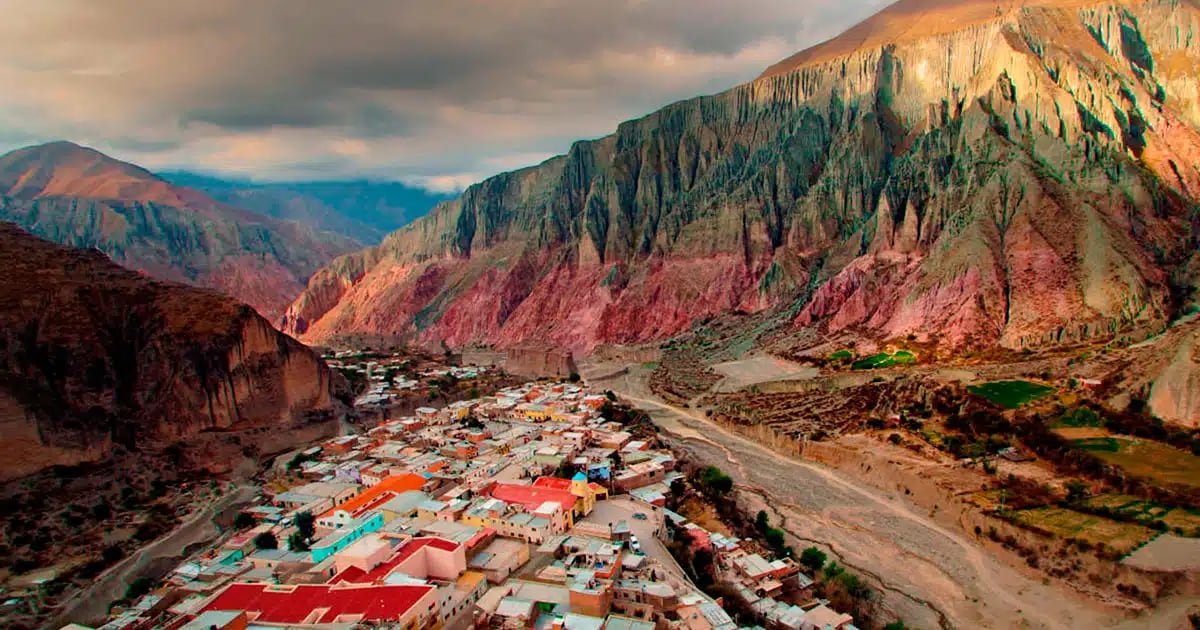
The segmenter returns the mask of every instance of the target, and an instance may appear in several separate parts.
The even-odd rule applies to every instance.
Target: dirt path
[[[811,541],[834,552],[840,562],[876,579],[882,589],[881,607],[918,627],[990,628],[1066,628],[1111,626],[1125,620],[1123,615],[1058,584],[1043,584],[1039,576],[1027,575],[981,549],[960,532],[942,526],[904,501],[821,465],[786,457],[708,421],[702,413],[669,405],[649,392],[637,372],[598,384],[643,407],[663,430],[680,440],[699,461],[723,466],[742,487],[773,508],[784,528],[799,541]]]
[[[224,510],[234,505],[251,501],[261,490],[255,485],[241,485],[235,490],[222,496],[202,510],[198,511],[165,536],[142,548],[98,577],[90,587],[80,592],[63,604],[63,608],[56,620],[47,627],[60,627],[70,622],[85,623],[103,623],[111,602],[123,597],[129,584],[153,558],[172,558],[180,556],[188,546],[214,538],[218,533],[213,519]]]

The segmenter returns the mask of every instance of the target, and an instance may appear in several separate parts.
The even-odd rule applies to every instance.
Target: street
[[[627,523],[632,533],[637,536],[643,551],[648,557],[658,562],[661,567],[678,580],[687,583],[691,583],[686,574],[662,542],[655,534],[656,529],[665,528],[662,510],[625,496],[618,496],[597,503],[592,513],[582,520],[583,522],[607,525],[616,523],[623,520]],[[633,516],[640,512],[647,516],[647,520],[639,520]]]

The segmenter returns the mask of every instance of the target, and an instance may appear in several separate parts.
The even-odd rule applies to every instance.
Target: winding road
[[[60,627],[71,622],[87,623],[102,620],[106,617],[110,603],[122,597],[129,585],[153,558],[173,558],[181,556],[186,548],[197,543],[211,540],[219,534],[213,519],[224,510],[240,503],[247,503],[257,495],[260,489],[254,485],[241,485],[233,491],[222,495],[203,509],[199,510],[169,533],[146,546],[100,575],[92,585],[63,603],[62,610],[50,627]]]

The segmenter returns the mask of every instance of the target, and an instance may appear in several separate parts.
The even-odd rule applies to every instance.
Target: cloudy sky
[[[54,139],[70,139],[153,169],[183,169],[262,180],[328,179],[354,177],[404,180],[434,189],[455,189],[500,171],[527,165],[565,151],[572,140],[609,134],[619,122],[681,98],[719,91],[752,78],[772,63],[835,34],[887,4],[887,0],[301,0],[0,0],[5,9],[0,35],[0,151]]]

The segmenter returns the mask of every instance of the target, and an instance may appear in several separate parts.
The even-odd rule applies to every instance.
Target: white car
[[[642,549],[640,543],[636,535],[630,535],[630,547],[633,552],[639,554],[643,554]]]

